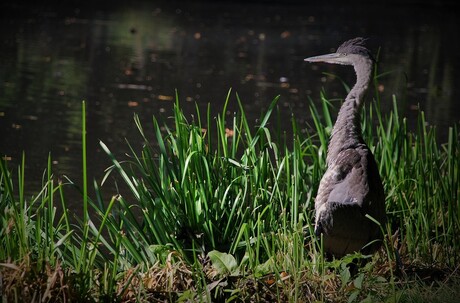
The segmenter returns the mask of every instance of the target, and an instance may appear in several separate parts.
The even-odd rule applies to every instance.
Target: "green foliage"
[[[144,140],[144,146],[140,154],[132,150],[129,161],[122,163],[118,162],[105,144],[100,143],[115,164],[109,173],[116,169],[131,191],[134,199],[123,208],[125,214],[120,217],[127,233],[133,233],[129,237],[141,238],[146,243],[135,247],[137,252],[146,244],[153,243],[170,246],[179,251],[195,249],[197,253],[215,250],[244,253],[247,246],[260,246],[262,236],[287,224],[296,226],[301,212],[306,212],[311,203],[312,187],[307,182],[312,180],[307,169],[311,169],[302,160],[307,150],[312,155],[317,153],[300,140],[298,134],[294,132],[295,152],[291,154],[286,146],[280,147],[273,141],[268,123],[271,115],[276,106],[278,98],[273,101],[253,131],[250,127],[239,99],[240,112],[234,115],[230,122],[226,121],[225,115],[228,97],[223,110],[215,119],[211,119],[209,107],[204,120],[197,108],[195,119],[189,122],[181,111],[178,98],[174,110],[174,130],[153,119],[153,132],[156,142],[151,143],[136,115],[136,124]],[[131,208],[139,208],[141,212],[141,224],[132,212]],[[259,259],[259,248],[253,251],[255,259]]]
[[[406,119],[398,117],[397,102],[393,99],[393,110],[388,117],[384,118],[376,108],[370,108],[370,114],[376,116],[379,122],[374,137],[371,127],[367,127],[368,142],[373,146],[377,162],[380,166],[380,172],[383,177],[387,199],[387,209],[393,227],[400,230],[402,241],[405,245],[414,259],[432,263],[449,264],[457,264],[459,260],[460,235],[452,231],[459,227],[460,209],[459,201],[460,193],[460,157],[459,134],[456,126],[450,127],[448,131],[448,142],[441,145],[436,141],[436,127],[428,127],[423,112],[419,113],[417,130],[414,134],[408,131]]]
[[[235,259],[232,255],[213,250],[208,253],[208,257],[210,258],[213,268],[216,269],[216,270],[219,275],[238,274],[239,272],[237,271],[238,267],[238,265]]]
[[[82,111],[83,199],[83,217],[72,217],[67,205],[65,190],[70,186],[79,188],[76,184],[55,182],[51,169],[51,156],[44,174],[42,190],[35,197],[25,198],[25,156],[15,177],[4,161],[0,161],[0,276],[14,287],[7,295],[11,300],[30,299],[38,294],[44,302],[48,298],[72,298],[88,301],[148,301],[155,293],[159,300],[179,301],[260,300],[297,302],[330,300],[356,302],[418,300],[397,277],[396,262],[408,265],[419,264],[453,268],[459,264],[460,196],[460,157],[459,134],[456,126],[449,128],[447,143],[440,145],[436,138],[436,130],[428,126],[421,111],[416,132],[409,132],[405,119],[399,117],[396,101],[388,117],[381,114],[378,100],[363,111],[362,126],[365,140],[375,155],[385,187],[389,224],[381,227],[387,236],[383,250],[373,258],[357,254],[330,261],[325,260],[321,252],[321,241],[312,235],[313,202],[320,179],[325,169],[325,159],[335,108],[323,92],[320,107],[311,102],[312,124],[302,133],[294,118],[290,122],[293,132],[282,133],[272,116],[277,113],[277,97],[254,126],[249,124],[238,96],[239,111],[228,118],[227,106],[232,96],[230,91],[221,113],[212,118],[209,105],[204,114],[197,108],[191,120],[182,111],[177,96],[171,125],[153,118],[152,128],[144,129],[136,115],[135,123],[144,141],[140,152],[131,147],[130,156],[120,161],[102,141],[101,146],[113,163],[103,181],[113,172],[120,175],[131,194],[114,196],[108,201],[104,201],[98,182],[94,182],[95,198],[89,197],[86,170],[85,106]],[[356,273],[349,270],[357,261],[365,264]],[[456,283],[439,287],[451,289]]]
[[[66,245],[73,234],[65,214],[57,215],[56,195],[62,191],[62,184],[55,185],[51,171],[51,157],[48,158],[48,166],[43,177],[43,186],[38,195],[27,201],[24,195],[24,186],[25,176],[24,172],[25,162],[25,156],[23,153],[22,163],[18,170],[18,188],[16,192],[13,178],[4,161],[0,161],[0,208],[2,212],[0,217],[1,227],[1,241],[0,260],[8,261],[23,260],[28,263],[37,260],[49,262],[52,266],[69,253]],[[43,269],[44,264],[39,262],[39,269]]]

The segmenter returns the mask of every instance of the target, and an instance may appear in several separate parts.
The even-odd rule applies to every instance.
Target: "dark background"
[[[0,152],[13,170],[20,161],[22,152],[26,154],[26,180],[32,193],[38,190],[49,152],[52,156],[54,173],[58,177],[67,176],[79,183],[81,172],[81,100],[87,100],[88,155],[90,177],[100,181],[104,170],[110,163],[98,145],[101,139],[121,159],[128,148],[125,140],[129,140],[135,148],[140,148],[142,142],[132,119],[134,113],[138,113],[146,129],[150,130],[152,115],[169,120],[176,88],[184,109],[190,115],[197,105],[203,111],[210,102],[214,114],[220,112],[229,88],[240,95],[250,121],[254,123],[275,96],[281,95],[279,104],[282,120],[287,122],[293,114],[303,128],[308,129],[310,103],[318,102],[322,88],[337,107],[346,94],[342,81],[351,86],[355,80],[353,70],[347,67],[304,63],[302,58],[334,51],[343,41],[358,36],[369,37],[368,46],[379,59],[378,69],[383,112],[388,113],[395,95],[401,116],[407,116],[411,129],[415,129],[418,108],[424,110],[430,126],[435,124],[442,144],[448,127],[460,121],[459,32],[459,18],[454,12],[458,6],[457,1],[397,1],[381,3],[358,2],[290,1],[82,1],[15,2],[1,3],[0,92]],[[227,115],[232,115],[237,106],[233,95]],[[371,90],[367,98],[369,103],[375,93]],[[114,189],[109,186],[106,191],[113,193]],[[286,132],[291,124],[286,123]]]

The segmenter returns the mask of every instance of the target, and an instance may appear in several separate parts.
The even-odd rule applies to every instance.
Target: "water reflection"
[[[458,68],[460,49],[458,39],[459,19],[448,9],[438,6],[420,8],[412,6],[390,7],[370,5],[350,8],[335,6],[257,4],[148,2],[134,5],[118,4],[107,10],[75,6],[66,8],[19,6],[4,4],[2,10],[12,13],[1,21],[0,94],[0,152],[10,158],[13,164],[18,163],[22,150],[27,151],[27,181],[38,185],[49,151],[53,156],[57,175],[66,174],[78,181],[81,167],[80,156],[81,99],[88,103],[88,148],[91,176],[100,179],[109,162],[99,148],[98,139],[102,140],[119,156],[126,151],[125,137],[137,148],[141,143],[132,119],[133,113],[138,113],[147,126],[153,115],[169,116],[176,88],[179,92],[186,111],[193,111],[195,102],[203,110],[209,102],[217,113],[230,87],[239,94],[244,103],[250,120],[255,121],[274,96],[281,94],[281,119],[286,122],[293,112],[302,126],[307,127],[309,101],[317,100],[322,86],[330,97],[339,99],[346,94],[341,81],[329,74],[338,74],[348,85],[354,81],[352,71],[338,66],[304,64],[304,57],[331,51],[343,41],[354,36],[371,36],[370,47],[376,50],[381,46],[379,67],[382,74],[379,90],[383,92],[383,100],[391,100],[391,95],[396,93],[401,112],[413,120],[417,106],[427,111],[427,120],[444,128],[459,120],[459,78],[455,72]],[[236,103],[231,103],[229,114],[236,110]],[[382,104],[388,110],[390,101]]]

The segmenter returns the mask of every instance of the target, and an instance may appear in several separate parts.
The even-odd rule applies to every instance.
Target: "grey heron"
[[[323,243],[325,253],[338,257],[354,252],[373,253],[380,247],[382,236],[380,226],[366,216],[367,214],[382,224],[386,223],[385,197],[383,186],[377,165],[373,155],[363,139],[362,135],[360,117],[365,93],[371,80],[374,61],[370,51],[364,46],[365,38],[355,38],[341,44],[335,53],[306,58],[307,62],[322,62],[353,66],[356,74],[356,83],[350,91],[340,109],[329,142],[327,156],[327,169],[320,182],[315,202],[315,235],[323,235]]]

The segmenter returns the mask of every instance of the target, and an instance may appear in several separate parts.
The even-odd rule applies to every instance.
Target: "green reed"
[[[453,231],[460,227],[459,214],[460,179],[459,162],[460,155],[459,140],[459,134],[456,126],[450,127],[448,131],[448,142],[444,144],[437,143],[436,128],[427,126],[424,113],[420,112],[418,118],[417,130],[413,133],[408,131],[406,119],[399,118],[396,99],[393,99],[393,110],[388,117],[382,117],[380,112],[375,108],[370,108],[379,120],[374,137],[370,126],[368,128],[368,141],[373,147],[384,183],[387,196],[387,209],[394,229],[398,228],[401,235],[401,241],[406,244],[412,257],[427,262],[438,262],[446,264],[457,264],[459,256],[457,253],[460,248],[460,236]],[[369,126],[371,121],[365,121]]]
[[[0,161],[0,223],[1,233],[0,268],[7,270],[33,269],[36,273],[63,268],[61,274],[68,285],[56,292],[56,296],[90,300],[116,301],[130,293],[132,285],[137,284],[136,297],[149,296],[139,281],[152,269],[182,266],[195,273],[193,280],[197,288],[180,294],[194,301],[209,301],[213,296],[231,298],[243,297],[257,299],[259,294],[248,294],[244,285],[229,289],[214,283],[202,271],[210,259],[215,271],[221,275],[233,275],[257,281],[269,274],[276,280],[283,281],[272,294],[277,301],[305,301],[305,286],[319,300],[328,300],[337,274],[327,273],[330,268],[335,269],[341,282],[335,292],[340,299],[357,300],[372,290],[374,299],[384,299],[392,292],[394,301],[398,301],[392,272],[388,284],[382,283],[383,277],[372,275],[373,261],[353,277],[345,266],[358,256],[350,256],[330,262],[321,257],[321,241],[313,235],[313,204],[320,179],[325,170],[327,146],[336,109],[323,91],[319,106],[310,101],[311,125],[298,125],[294,116],[289,122],[292,128],[288,135],[281,131],[281,122],[276,119],[278,98],[274,99],[255,125],[248,122],[241,100],[229,91],[222,111],[212,118],[210,105],[203,111],[197,107],[192,119],[182,112],[178,95],[174,107],[172,124],[162,122],[155,116],[150,127],[144,128],[137,116],[133,120],[144,141],[142,150],[135,150],[131,145],[128,157],[118,159],[102,141],[101,146],[113,163],[102,182],[106,182],[110,174],[118,173],[131,193],[126,195],[115,194],[108,202],[103,196],[98,182],[93,182],[95,197],[89,197],[86,170],[86,111],[84,103],[82,113],[82,159],[83,185],[56,182],[51,169],[51,155],[44,174],[42,190],[32,198],[25,197],[25,155],[16,173],[9,170],[4,160]],[[384,229],[389,237],[397,231],[397,242],[385,243],[388,261],[393,262],[392,248],[398,250],[406,261],[454,267],[459,262],[460,240],[457,232],[460,228],[460,162],[459,134],[456,126],[449,128],[445,145],[437,142],[436,129],[427,125],[424,114],[420,112],[416,132],[409,132],[405,119],[399,116],[396,99],[392,111],[387,115],[381,114],[378,97],[374,103],[365,107],[362,118],[364,139],[375,155],[385,187],[389,224]],[[70,186],[82,191],[82,218],[74,217],[69,210],[65,192]],[[15,289],[16,299],[20,298],[25,285],[43,276],[25,275],[30,280],[20,280]],[[238,111],[228,117],[227,110],[229,102],[238,102]],[[45,299],[48,293],[45,288],[36,292]],[[351,283],[356,286],[351,291],[345,286]],[[173,290],[173,280],[169,280],[168,289]],[[41,285],[52,285],[45,280]]]

